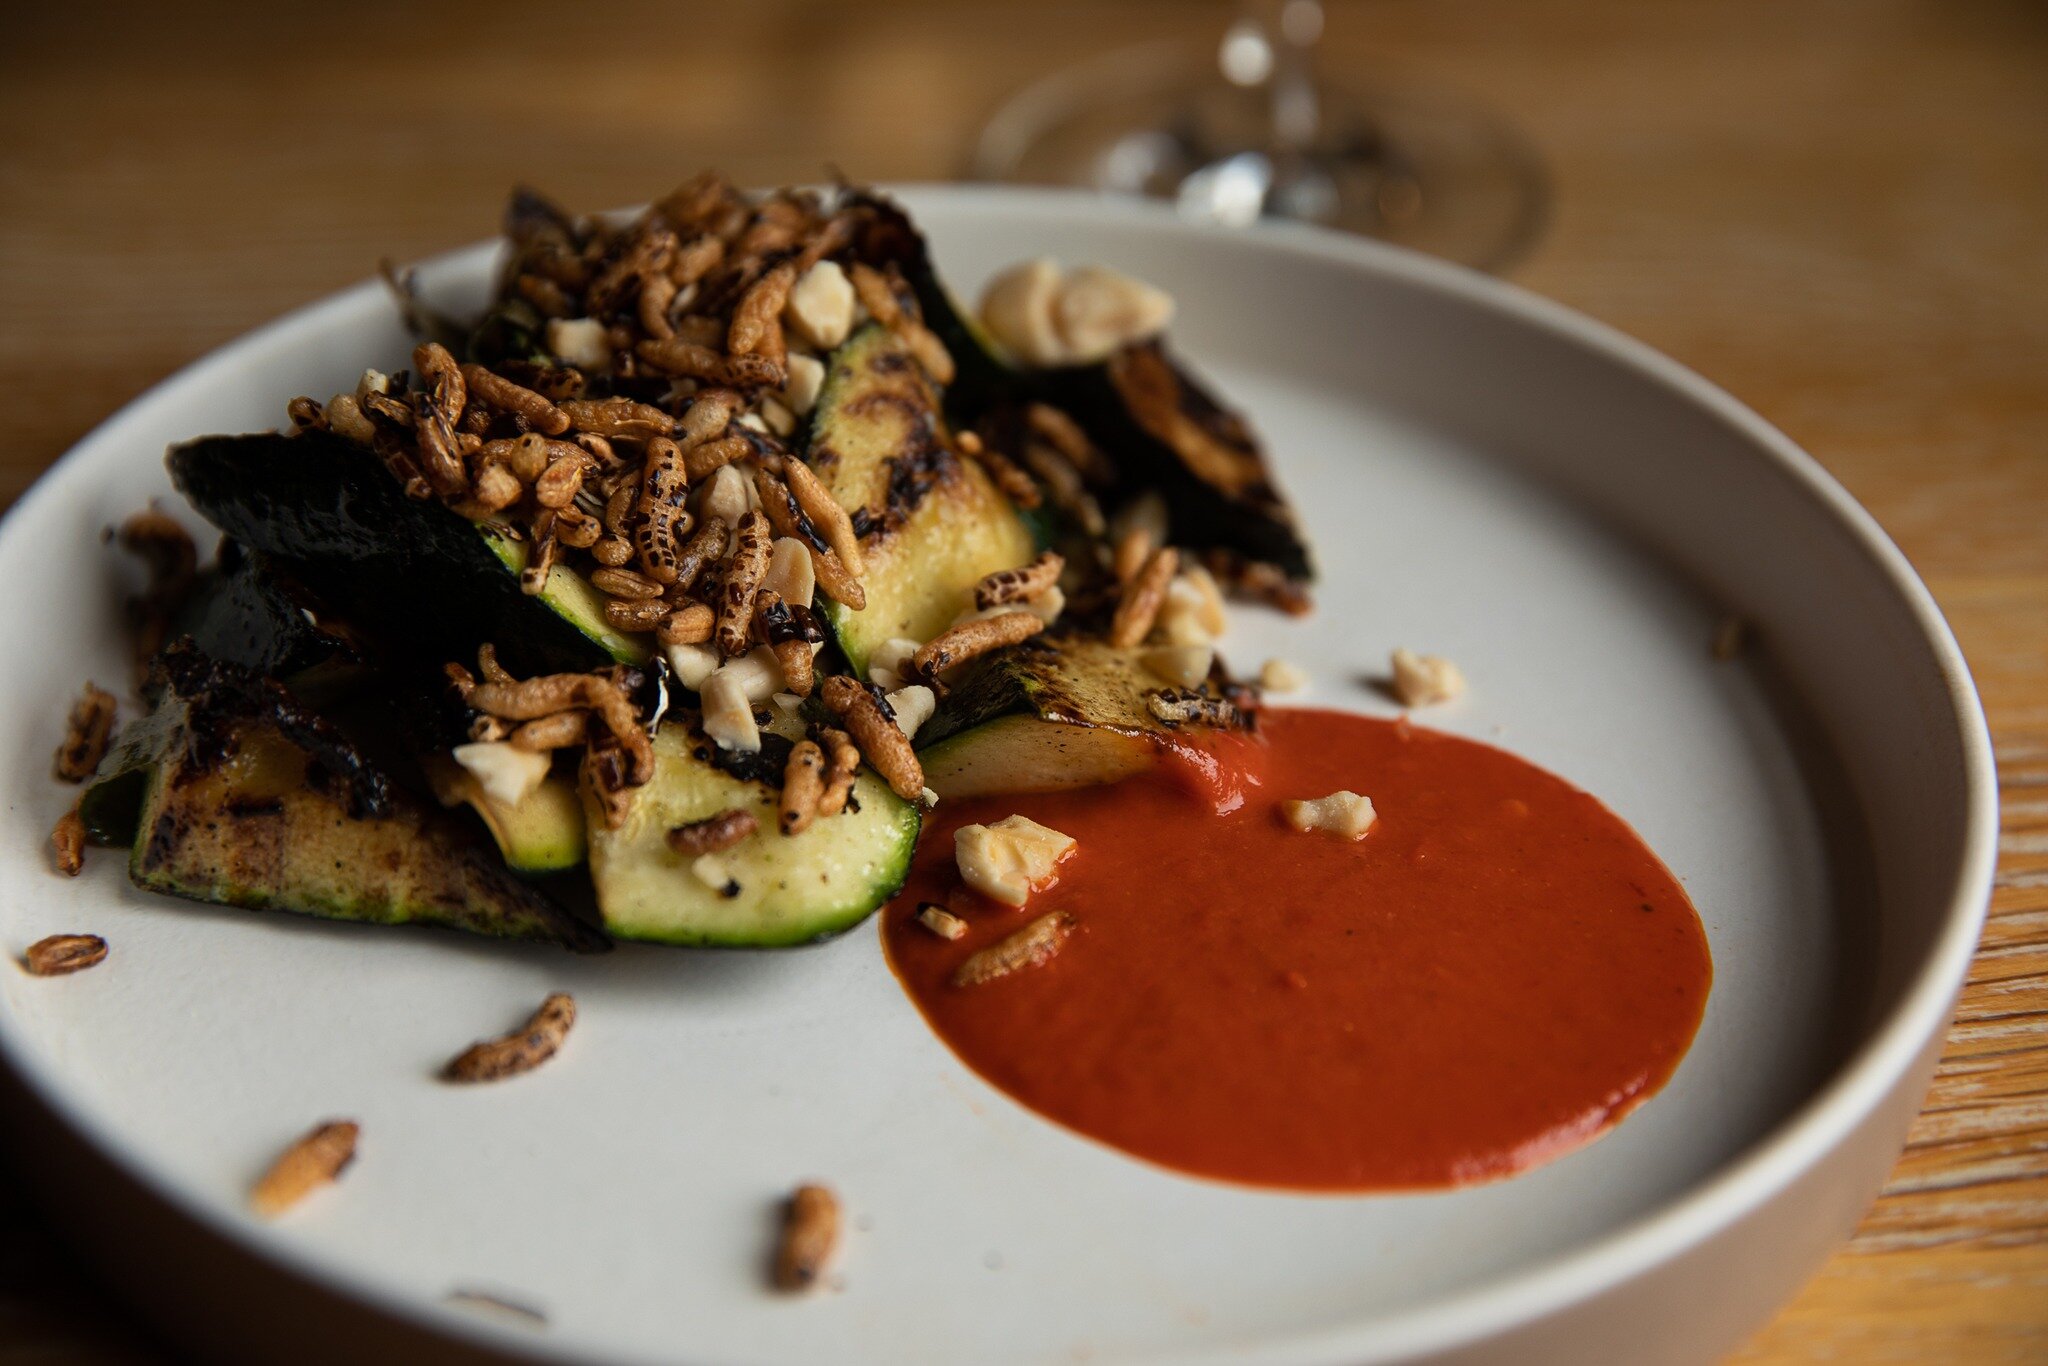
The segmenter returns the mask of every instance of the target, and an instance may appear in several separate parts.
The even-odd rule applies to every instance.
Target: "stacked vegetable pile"
[[[138,885],[198,900],[380,922],[426,922],[597,949],[613,938],[768,946],[809,941],[858,923],[901,886],[925,808],[949,796],[1109,782],[1144,768],[1175,731],[1250,725],[1256,693],[1230,681],[1214,653],[1221,585],[1300,611],[1308,557],[1248,428],[1200,388],[1160,345],[1171,301],[1123,275],[1030,262],[997,280],[970,322],[936,278],[922,237],[896,204],[861,190],[749,197],[707,174],[625,224],[573,218],[528,192],[511,202],[508,260],[489,310],[460,326],[401,294],[421,340],[406,371],[366,371],[353,391],[289,404],[290,432],[201,438],[169,452],[175,485],[226,538],[205,570],[160,514],[142,514],[124,538],[152,550],[158,579],[137,613],[149,714],[105,749],[74,818],[92,843],[126,845]]]

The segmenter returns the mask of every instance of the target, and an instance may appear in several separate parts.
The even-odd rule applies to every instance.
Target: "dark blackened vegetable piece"
[[[936,273],[926,240],[902,208],[886,196],[860,190],[849,196],[848,205],[858,210],[861,225],[853,248],[858,258],[876,265],[894,264],[915,295],[925,323],[943,343],[954,361],[955,375],[944,396],[945,414],[954,427],[969,428],[988,410],[1017,396],[1024,377],[997,357],[968,310],[962,307]]]
[[[938,279],[925,240],[898,205],[882,196],[862,194],[853,198],[864,210],[865,229],[857,247],[865,259],[894,262],[914,289],[928,325],[951,351],[958,375],[946,394],[947,415],[956,426],[967,427],[1035,399],[1069,412],[1117,467],[1119,491],[1127,496],[1155,486],[1168,501],[1175,544],[1198,548],[1223,547],[1277,567],[1291,580],[1312,580],[1313,570],[1296,517],[1274,483],[1256,440],[1241,416],[1227,409],[1156,340],[1134,345],[1100,364],[1035,371],[1016,370],[997,356],[978,326]]]
[[[297,696],[318,705],[366,679],[372,662],[365,644],[346,625],[332,618],[314,595],[260,552],[250,552],[233,540],[225,540],[214,567],[203,573],[192,595],[172,625],[171,639],[188,636],[201,654],[284,682]]]
[[[1069,413],[1118,467],[1120,485],[1129,493],[1155,487],[1167,501],[1174,544],[1198,548],[1222,547],[1275,566],[1293,581],[1314,578],[1307,547],[1292,509],[1278,489],[1252,431],[1240,415],[1222,406],[1156,339],[1127,347],[1102,364],[1037,372],[1031,378],[1042,399]]]
[[[436,661],[473,656],[478,645],[496,641],[508,666],[521,673],[576,671],[605,666],[618,656],[616,635],[580,603],[589,587],[567,569],[557,569],[545,595],[528,596],[520,588],[515,566],[493,547],[490,533],[435,502],[410,499],[368,450],[327,432],[309,431],[290,437],[273,434],[207,437],[172,448],[167,459],[175,485],[210,522],[247,547],[263,553],[350,619],[400,649]]]

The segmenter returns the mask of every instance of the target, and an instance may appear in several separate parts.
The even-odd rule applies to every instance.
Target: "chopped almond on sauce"
[[[1347,790],[1342,790],[1321,798],[1310,800],[1288,800],[1281,803],[1281,811],[1288,824],[1298,831],[1326,833],[1350,840],[1362,839],[1377,821],[1376,812],[1369,798]]]
[[[1020,815],[1012,815],[990,825],[970,824],[955,831],[956,863],[967,886],[995,900],[1014,907],[1024,906],[1033,892],[1052,879],[1058,864],[1076,848],[1076,840]]]
[[[1214,648],[1206,644],[1160,646],[1147,649],[1141,654],[1140,660],[1147,670],[1168,683],[1184,688],[1199,688],[1209,677],[1215,658]]]
[[[1403,647],[1392,651],[1391,662],[1394,691],[1403,705],[1410,707],[1426,706],[1451,700],[1461,695],[1467,688],[1463,674],[1453,662],[1440,656],[1422,655]]]
[[[917,921],[934,934],[949,941],[956,941],[966,935],[968,927],[965,921],[947,911],[944,907],[932,902],[924,902],[919,905],[916,915]]]

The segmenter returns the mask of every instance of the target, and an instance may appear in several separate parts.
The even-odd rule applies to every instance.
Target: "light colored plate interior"
[[[1255,420],[1306,517],[1321,563],[1320,611],[1302,623],[1240,611],[1225,653],[1242,670],[1276,653],[1307,667],[1316,704],[1391,712],[1369,681],[1398,643],[1449,654],[1474,680],[1471,695],[1425,720],[1514,750],[1598,794],[1648,839],[1691,891],[1711,938],[1717,981],[1697,1043],[1670,1088],[1602,1142],[1530,1175],[1482,1190],[1392,1198],[1304,1198],[1209,1184],[1158,1171],[1034,1118],[980,1082],[935,1041],[885,969],[872,924],[815,950],[747,955],[628,948],[591,960],[425,932],[338,926],[160,901],[130,889],[118,855],[98,852],[76,882],[48,872],[42,841],[70,795],[47,779],[48,756],[79,680],[126,677],[117,608],[123,568],[97,534],[166,486],[163,444],[201,432],[275,426],[288,396],[347,388],[362,365],[402,366],[408,342],[374,288],[338,296],[198,365],[107,425],[23,500],[0,536],[0,619],[6,826],[0,840],[0,931],[11,953],[45,933],[89,929],[114,945],[102,968],[57,982],[0,971],[0,1032],[18,1068],[91,1140],[191,1214],[328,1284],[468,1338],[582,1359],[861,1362],[1353,1358],[1454,1333],[1458,1316],[1615,1248],[1785,1122],[1936,962],[1955,968],[1951,900],[1965,855],[1967,691],[1938,622],[1845,498],[1758,435],[1761,426],[1672,367],[1506,290],[1366,245],[1294,233],[1231,238],[1063,196],[928,192],[912,197],[952,281],[969,297],[990,270],[1026,254],[1106,261],[1160,282],[1180,299],[1180,348]],[[808,1176],[837,1185],[854,1212],[843,1290],[795,1305],[764,1292],[761,1273],[777,1197]],[[362,1121],[362,1152],[340,1188],[271,1228],[242,1213],[241,1194],[281,1143],[329,1115]],[[460,1091],[432,1079],[452,1049],[507,1026],[552,988],[575,992],[582,1018],[563,1058],[530,1078]],[[491,1321],[443,1299],[457,1288],[496,1293],[547,1311],[543,1330]],[[448,257],[423,276],[436,300],[479,298],[487,255]],[[1760,651],[1732,664],[1708,657],[1717,619],[1733,609],[1759,623]]]

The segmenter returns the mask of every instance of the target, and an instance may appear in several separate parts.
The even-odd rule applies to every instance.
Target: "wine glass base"
[[[1090,187],[1172,200],[1190,217],[1240,226],[1262,217],[1300,219],[1376,237],[1484,270],[1501,271],[1523,256],[1539,237],[1547,214],[1547,181],[1536,153],[1502,120],[1478,104],[1379,77],[1354,84],[1319,80],[1317,135],[1298,150],[1274,150],[1267,91],[1234,87],[1218,76],[1212,55],[1187,45],[1163,44],[1105,56],[1046,78],[1012,97],[986,126],[969,163],[972,179]]]

